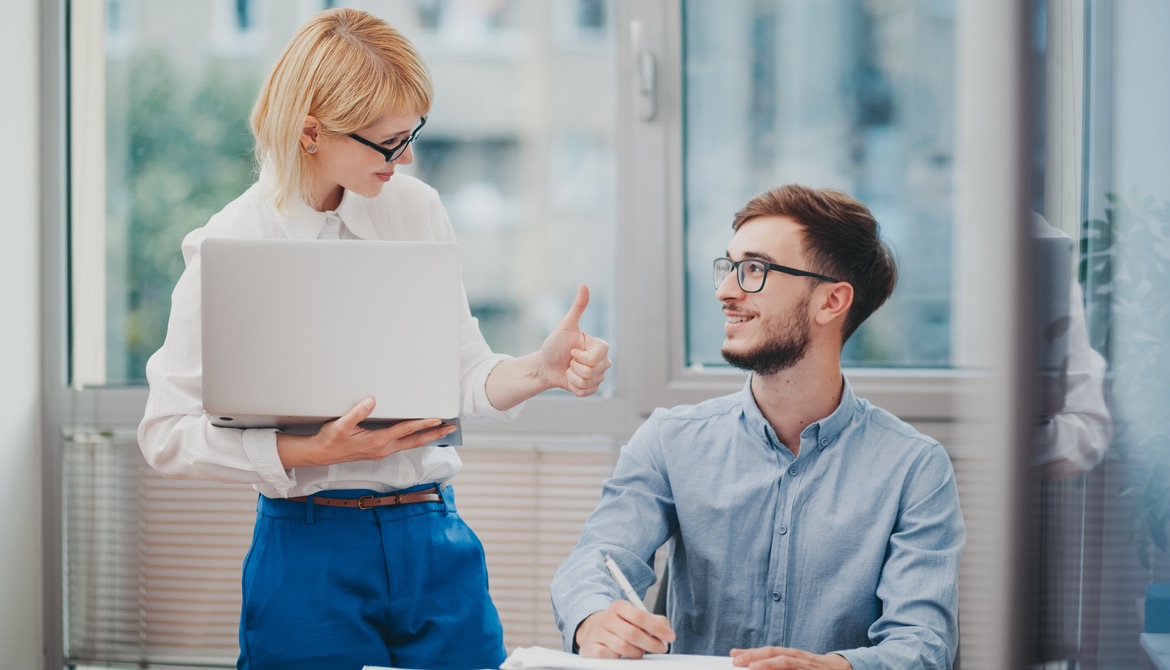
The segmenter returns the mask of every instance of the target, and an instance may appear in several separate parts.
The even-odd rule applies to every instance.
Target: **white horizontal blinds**
[[[137,513],[141,506],[138,499],[136,463],[128,457],[131,451],[108,441],[75,441],[66,441],[63,460],[65,598],[66,602],[66,656],[80,660],[128,659],[141,656],[141,578],[136,554],[141,544],[142,531]]]
[[[64,460],[66,607],[66,658],[73,662],[189,663],[233,666],[236,659],[241,565],[251,537],[256,493],[246,486],[163,479],[144,462],[132,435],[80,434],[66,441]]]
[[[116,434],[79,432],[67,438],[64,453],[66,659],[71,663],[185,664],[233,667],[236,659],[241,567],[251,537],[256,493],[246,486],[163,479],[144,462],[131,432]],[[602,481],[612,472],[613,444],[602,439],[528,438],[518,441],[493,436],[459,448],[466,465],[455,482],[459,509],[485,545],[493,597],[503,619],[507,649],[535,645],[560,646],[547,591],[554,571],[574,546],[586,516],[596,504]]]
[[[144,631],[154,658],[161,661],[174,659],[236,662],[238,654],[237,642],[242,562],[251,540],[257,495],[250,487],[206,482],[161,479],[144,461],[141,466],[145,507],[140,513],[145,533],[142,551],[147,599]]]
[[[989,667],[979,665],[983,660],[979,646],[986,642],[979,637],[986,614],[972,604],[977,601],[980,591],[986,587],[986,572],[980,568],[989,561],[987,554],[998,550],[999,544],[989,545],[988,540],[994,538],[995,520],[982,514],[973,491],[984,490],[994,491],[999,483],[989,480],[990,476],[982,472],[974,458],[962,447],[969,446],[956,437],[946,445],[954,468],[967,535],[967,539],[960,567],[959,586],[959,599],[960,645],[958,662],[966,667]],[[991,486],[986,489],[979,489],[984,486]]]
[[[577,542],[583,523],[598,501],[603,480],[612,473],[614,448],[604,437],[594,441],[532,436],[510,442],[498,437],[475,441],[459,449],[465,466],[454,482],[460,512],[484,543],[492,596],[502,618],[506,649],[536,645],[560,648],[560,636],[556,627],[549,598],[549,585],[557,568]]]

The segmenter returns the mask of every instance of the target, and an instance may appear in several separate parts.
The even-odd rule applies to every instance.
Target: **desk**
[[[1148,633],[1143,633],[1139,636],[1141,645],[1157,669],[1161,670],[1170,670],[1170,634]]]

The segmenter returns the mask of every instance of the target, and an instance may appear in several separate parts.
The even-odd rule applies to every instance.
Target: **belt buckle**
[[[357,507],[361,510],[366,510],[373,508],[365,506],[364,501],[369,500],[373,500],[375,496],[371,495],[362,495],[357,500]]]

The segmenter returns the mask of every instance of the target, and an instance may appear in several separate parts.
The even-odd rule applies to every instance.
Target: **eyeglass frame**
[[[356,133],[349,133],[348,136],[362,144],[375,150],[382,154],[388,163],[400,157],[405,151],[416,139],[419,133],[427,121],[427,116],[422,116],[419,123],[412,131],[409,136],[395,146],[388,148],[362,137]]]
[[[713,262],[713,280],[717,290],[728,275],[735,274],[737,283],[740,289],[746,293],[757,293],[763,290],[766,283],[767,272],[764,274],[759,287],[753,290],[746,289],[743,285],[743,276],[742,265],[746,263],[755,263],[763,266],[769,271],[775,271],[794,276],[803,277],[808,277],[831,283],[838,283],[842,281],[822,274],[801,270],[755,258],[746,258],[739,261],[734,261],[726,257],[718,257]],[[721,280],[716,278],[715,274],[720,271],[718,267],[719,263],[724,261],[731,266]]]

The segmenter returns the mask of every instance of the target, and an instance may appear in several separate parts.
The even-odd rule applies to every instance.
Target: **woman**
[[[251,483],[260,492],[255,534],[243,567],[240,669],[361,668],[363,664],[426,668],[495,668],[505,659],[499,618],[488,592],[482,545],[457,514],[449,481],[462,464],[454,449],[420,446],[453,430],[432,419],[410,421],[380,430],[364,430],[357,424],[370,414],[377,399],[368,398],[309,437],[259,429],[240,430],[212,426],[202,410],[199,248],[208,236],[454,241],[453,229],[434,189],[395,169],[413,161],[412,144],[431,106],[432,88],[427,68],[414,48],[397,30],[372,15],[352,9],[330,9],[315,16],[291,39],[265,81],[250,117],[260,170],[258,182],[182,242],[186,268],[175,289],[166,341],[146,365],[150,394],[138,439],[150,464],[165,476]],[[512,419],[525,400],[554,387],[583,396],[595,393],[609,364],[607,343],[583,333],[576,324],[589,299],[583,285],[572,308],[538,351],[516,359],[491,352],[464,300],[461,330],[461,390],[463,419]]]

